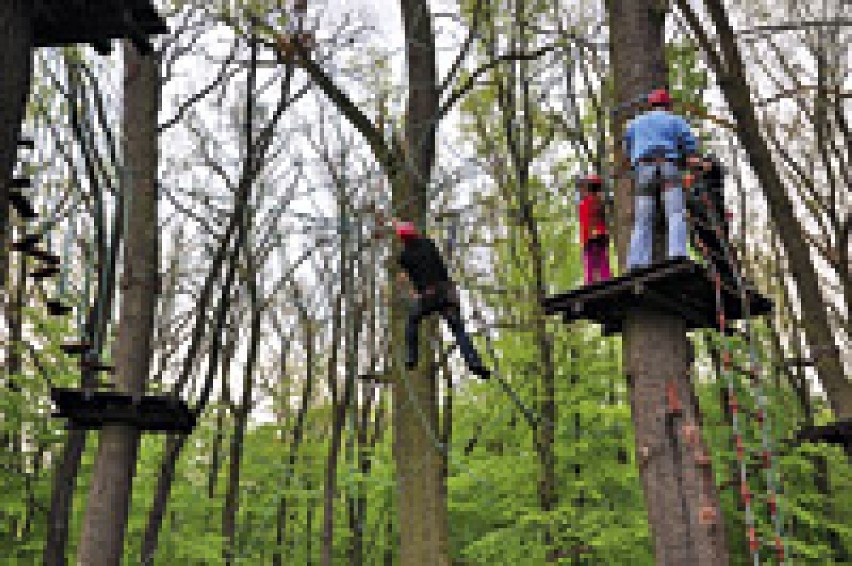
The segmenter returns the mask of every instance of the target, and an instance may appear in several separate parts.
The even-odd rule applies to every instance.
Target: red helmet
[[[589,185],[602,185],[602,180],[600,176],[596,174],[589,174],[582,179],[582,183]]]
[[[410,222],[398,222],[395,226],[396,233],[399,238],[403,240],[409,239],[417,236],[417,232],[416,228],[414,224]]]
[[[665,89],[656,89],[651,92],[648,96],[648,103],[653,106],[669,106],[672,104],[672,100],[667,90]]]

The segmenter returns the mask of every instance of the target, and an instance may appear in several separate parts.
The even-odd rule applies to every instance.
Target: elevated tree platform
[[[602,324],[605,334],[621,333],[627,311],[638,306],[645,306],[671,313],[684,318],[688,329],[709,328],[719,328],[716,304],[715,284],[706,268],[688,259],[673,259],[631,271],[620,277],[582,287],[573,291],[545,298],[542,304],[546,314],[562,314],[566,323],[578,320],[589,320]],[[727,322],[743,318],[744,314],[740,296],[731,289],[723,288],[723,302]],[[772,310],[772,301],[753,291],[748,291],[750,316],[760,316]]]
[[[98,429],[105,425],[116,424],[133,426],[144,432],[191,432],[195,425],[195,417],[185,402],[171,396],[157,395],[142,396],[135,401],[132,395],[111,391],[100,391],[64,388],[52,388],[51,397],[59,410],[54,416],[60,418],[66,418],[72,425],[87,429]]]
[[[146,38],[150,36],[167,33],[168,29],[165,22],[156,11],[151,0],[35,0],[32,13],[33,31],[33,39],[35,47],[52,47],[80,43],[90,43],[95,45],[99,51],[108,51],[108,42],[113,39],[130,38],[142,52],[150,48]]]

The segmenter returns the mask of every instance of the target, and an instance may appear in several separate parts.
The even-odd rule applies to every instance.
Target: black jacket
[[[432,287],[450,281],[448,271],[441,255],[437,247],[431,239],[418,236],[405,241],[402,252],[399,257],[399,265],[404,269],[415,288],[421,293]]]

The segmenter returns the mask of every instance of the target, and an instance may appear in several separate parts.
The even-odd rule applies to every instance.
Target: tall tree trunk
[[[68,432],[60,458],[55,468],[52,487],[50,507],[47,518],[47,534],[42,563],[46,566],[64,566],[66,562],[66,549],[69,532],[68,525],[73,502],[74,487],[86,441],[86,431],[82,429],[71,428]]]
[[[434,336],[435,324],[425,324],[421,332],[420,357],[422,361],[417,370],[405,373],[397,365],[397,356],[392,356],[397,378],[393,394],[394,459],[396,463],[401,566],[445,566],[449,565],[447,512],[442,485],[442,460],[438,420],[437,394],[430,336]],[[423,224],[428,204],[428,183],[435,158],[435,139],[438,102],[435,42],[429,3],[425,0],[400,0],[406,41],[406,61],[409,93],[405,121],[405,144],[409,165],[401,176],[394,176],[393,203],[395,215]],[[404,301],[400,289],[394,288],[391,343],[402,346],[404,342]]]
[[[777,169],[767,142],[760,133],[760,126],[752,104],[751,91],[742,57],[724,5],[720,0],[704,0],[718,37],[721,53],[708,53],[719,83],[735,121],[737,135],[749,158],[750,163],[763,189],[770,215],[775,225],[779,227],[778,234],[784,248],[798,292],[804,316],[802,320],[808,342],[815,356],[817,373],[826,391],[830,406],[839,418],[852,418],[852,381],[846,379],[840,352],[828,316],[829,308],[824,298],[803,225],[796,217],[795,208]],[[701,36],[705,33],[693,26],[693,30]]]
[[[254,385],[253,377],[258,356],[261,337],[261,311],[257,296],[256,284],[253,279],[249,284],[250,289],[249,293],[252,298],[252,316],[249,351],[242,386],[242,398],[236,413],[234,429],[229,456],[229,473],[223,513],[222,532],[225,544],[224,553],[225,562],[228,566],[233,563],[235,552],[235,538],[239,505],[239,488],[245,433],[252,407],[252,397]],[[256,270],[249,268],[248,272],[254,279]],[[252,266],[254,262],[248,261],[248,265]]]
[[[3,71],[2,83],[0,83],[0,288],[4,287],[8,271],[7,241],[9,234],[9,219],[8,182],[11,178],[17,154],[17,141],[20,135],[22,121],[24,117],[27,98],[30,90],[33,40],[30,18],[31,0],[6,0],[0,4],[0,67]]]
[[[214,499],[221,464],[222,454],[222,445],[224,438],[224,408],[220,407],[217,411],[216,424],[216,431],[213,442],[210,469],[208,473],[208,498]]]
[[[300,58],[298,62],[337,108],[366,139],[392,185],[392,207],[395,216],[423,224],[428,204],[428,186],[435,157],[435,143],[439,111],[435,43],[428,0],[400,0],[406,43],[406,62],[409,92],[405,120],[405,136],[401,141],[394,135],[389,143],[381,131],[353,104],[303,47],[295,46]],[[439,442],[437,400],[432,364],[422,363],[418,370],[404,374],[392,354],[390,369],[396,384],[394,391],[394,455],[398,477],[398,515],[400,519],[400,561],[403,566],[415,565],[442,566],[448,564],[446,503],[441,486],[442,448]],[[404,300],[400,289],[394,285],[391,300],[391,342],[395,355],[404,343]],[[421,337],[422,359],[431,361],[433,357],[428,337],[434,334],[435,324],[428,324]],[[390,276],[395,277],[398,268],[392,264]]]
[[[624,329],[624,359],[629,382],[638,459],[658,565],[715,565],[729,563],[719,500],[710,468],[698,469],[694,456],[705,450],[699,434],[686,433],[699,425],[689,376],[689,361],[685,322],[683,318],[638,305],[627,313]],[[667,84],[663,34],[665,15],[665,3],[653,0],[608,0],[611,55],[615,80],[615,105],[625,109],[640,95]],[[616,202],[618,219],[617,246],[623,266],[632,227],[632,202],[631,185],[626,169],[616,188]],[[624,120],[633,114],[629,112],[620,114],[614,125],[617,163],[626,163],[619,143],[623,136]],[[667,414],[667,395],[672,391],[680,401],[682,414]]]
[[[132,212],[128,218],[128,237],[125,242],[121,313],[115,350],[116,388],[132,395],[143,395],[149,371],[152,353],[153,320],[158,285],[159,233],[157,210],[157,121],[160,92],[157,53],[142,57],[128,41],[124,48],[125,72],[124,121],[127,126],[125,163],[129,176],[125,199]],[[98,450],[83,528],[78,560],[81,564],[112,566],[121,562],[140,433],[133,426],[104,426],[99,437]]]

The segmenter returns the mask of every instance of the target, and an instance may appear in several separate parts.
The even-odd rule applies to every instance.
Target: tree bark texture
[[[30,22],[31,0],[6,0],[0,4],[0,67],[3,71],[0,83],[0,287],[5,286],[8,268],[9,207],[8,183],[12,176],[14,165],[17,159],[17,142],[19,138],[31,81],[32,53],[32,30]]]
[[[644,305],[641,295],[625,321],[623,336],[625,368],[631,387],[631,399],[637,453],[654,544],[657,564],[669,566],[725,564],[729,562],[722,516],[711,467],[696,463],[705,453],[689,374],[690,365],[685,320]],[[610,28],[610,45],[618,115],[613,122],[617,164],[626,164],[621,145],[625,122],[635,114],[638,97],[668,84],[664,48],[664,28],[666,4],[655,0],[607,0]],[[632,226],[632,185],[628,167],[624,166],[616,187],[617,247],[621,265],[625,263]],[[670,396],[682,408],[680,415],[668,414]]]
[[[631,399],[637,454],[658,565],[723,565],[729,563],[723,520],[711,466],[700,461],[709,454],[699,432],[700,422],[697,407],[693,402],[693,387],[688,374],[688,348],[685,321],[680,317],[649,308],[637,307],[629,314],[625,324],[625,334],[629,339],[625,359],[627,373],[632,382]],[[670,399],[674,393],[681,414],[672,413]]]
[[[124,49],[125,73],[124,121],[126,141],[125,164],[127,172],[124,198],[129,210],[121,287],[123,292],[115,351],[116,389],[135,395],[143,395],[150,365],[154,315],[158,281],[159,240],[157,210],[157,121],[160,77],[156,54],[142,57],[129,42]],[[121,560],[140,433],[135,428],[126,426],[106,426],[101,430],[78,559],[80,564],[109,566],[119,564]]]
[[[442,459],[438,419],[437,385],[433,375],[433,351],[428,337],[434,333],[435,324],[424,324],[421,330],[420,356],[421,362],[415,371],[404,372],[398,364],[404,341],[404,300],[399,289],[395,288],[393,300],[393,321],[391,343],[399,346],[392,355],[396,378],[393,395],[394,458],[396,463],[401,566],[448,566],[448,521],[442,485]],[[431,15],[427,0],[400,0],[406,41],[406,60],[409,89],[405,125],[405,146],[408,165],[401,176],[393,175],[393,203],[396,216],[422,224],[428,207],[428,183],[435,158],[436,115],[438,111],[437,74],[435,56],[435,42]]]

